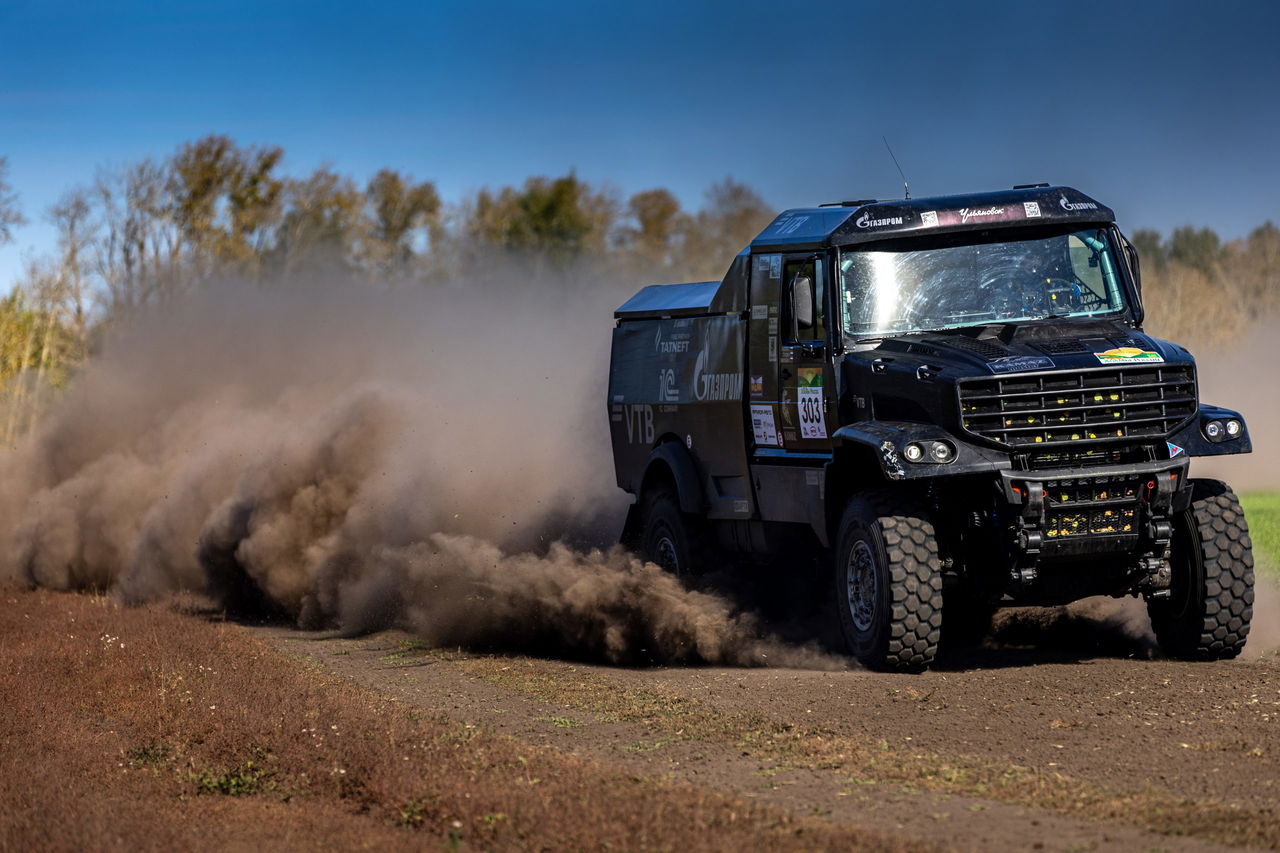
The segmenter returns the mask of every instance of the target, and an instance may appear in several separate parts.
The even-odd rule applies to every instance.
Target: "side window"
[[[785,291],[783,301],[786,318],[786,343],[802,343],[826,340],[825,308],[825,287],[823,263],[820,258],[809,258],[788,260],[784,263],[783,276]]]

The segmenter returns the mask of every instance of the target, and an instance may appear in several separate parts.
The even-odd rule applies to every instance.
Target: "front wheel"
[[[878,670],[921,671],[935,658],[941,634],[943,601],[941,572],[935,531],[924,504],[912,496],[885,489],[853,497],[846,508],[840,526],[835,553],[835,595],[842,633],[851,652],[866,666]]]
[[[1173,573],[1169,598],[1148,600],[1148,609],[1153,628],[1163,651],[1171,657],[1194,660],[1216,660],[1236,657],[1244,647],[1250,628],[1254,595],[1254,579],[1252,547],[1244,514],[1235,495],[1226,484],[1215,480],[1193,479],[1191,507],[1176,520],[1171,555]]]

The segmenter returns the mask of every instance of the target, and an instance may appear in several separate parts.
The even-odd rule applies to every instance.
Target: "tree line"
[[[93,351],[104,330],[130,314],[218,278],[272,280],[338,271],[352,278],[430,284],[491,261],[496,253],[511,252],[535,263],[558,264],[585,258],[643,282],[719,279],[732,256],[776,213],[751,187],[728,178],[709,186],[702,209],[688,211],[668,189],[654,188],[625,197],[607,185],[594,185],[574,175],[529,177],[522,185],[482,189],[453,204],[443,202],[434,183],[387,167],[362,183],[325,165],[301,177],[285,173],[282,148],[240,144],[224,135],[212,135],[180,145],[171,155],[103,171],[89,184],[70,188],[43,215],[57,230],[57,246],[50,254],[30,260],[8,296],[0,301],[0,394],[7,402],[0,420],[6,442],[35,420],[44,387],[60,385]],[[1143,264],[1145,298],[1151,331],[1195,345],[1235,335],[1253,318],[1275,309],[1280,275],[1280,229],[1268,221],[1242,239],[1224,242],[1209,228],[1180,227],[1167,237],[1146,229],[1132,234]],[[12,240],[14,229],[26,222],[0,156],[0,247]]]

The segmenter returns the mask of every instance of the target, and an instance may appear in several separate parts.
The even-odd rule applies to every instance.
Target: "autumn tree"
[[[363,216],[365,197],[350,178],[339,174],[327,167],[320,167],[304,179],[289,179],[285,181],[283,197],[283,214],[275,233],[274,243],[265,256],[273,271],[288,274],[304,266],[331,265],[344,271],[350,268],[354,247],[366,229],[366,222]]]
[[[607,193],[594,190],[571,173],[560,178],[530,177],[519,190],[508,186],[495,194],[486,189],[479,192],[471,204],[464,228],[467,236],[476,242],[562,259],[589,251],[603,253],[615,218],[617,206]]]
[[[674,264],[689,225],[689,218],[682,210],[679,202],[669,190],[658,188],[633,194],[627,201],[626,212],[629,223],[621,228],[619,236],[620,247],[636,262],[645,266],[666,268]]]
[[[367,261],[374,269],[386,273],[403,273],[414,256],[415,242],[425,242],[427,248],[438,248],[443,239],[440,198],[432,182],[415,183],[413,179],[391,169],[382,169],[371,178],[366,187],[365,194],[370,222],[368,230]]]
[[[283,155],[282,149],[274,147],[240,147],[227,136],[211,135],[180,147],[170,161],[167,189],[175,220],[199,278],[217,269],[229,267],[243,271],[254,266],[253,262],[264,247],[268,228],[277,212],[284,182],[273,174]]]
[[[1168,257],[1170,261],[1181,264],[1206,274],[1212,273],[1214,267],[1222,258],[1223,250],[1219,236],[1210,228],[1196,228],[1192,226],[1184,226],[1174,230],[1168,242]]]

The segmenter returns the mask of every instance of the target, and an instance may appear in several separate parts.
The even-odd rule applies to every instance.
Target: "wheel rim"
[[[875,618],[877,591],[877,580],[874,557],[870,546],[864,540],[857,540],[849,552],[846,569],[848,607],[854,626],[860,631],[870,631]]]
[[[670,533],[664,530],[659,533],[653,549],[655,561],[661,568],[676,575],[680,573],[678,554],[675,543]]]

